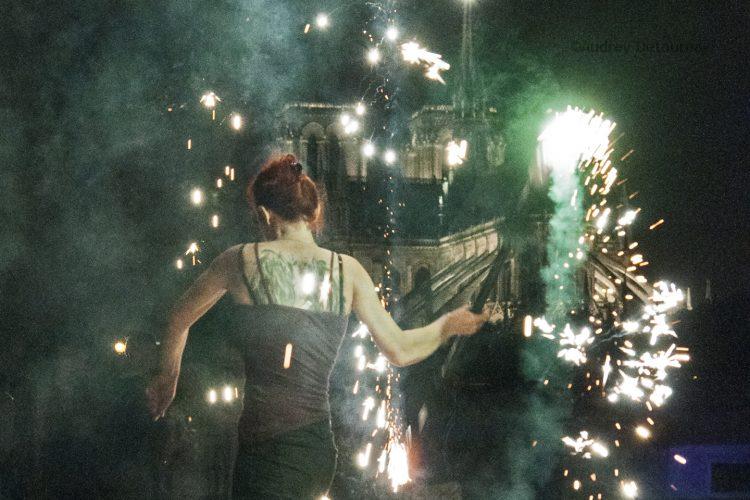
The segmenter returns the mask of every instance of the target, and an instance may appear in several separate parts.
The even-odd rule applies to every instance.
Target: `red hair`
[[[311,224],[313,228],[317,229],[322,219],[322,208],[316,185],[303,171],[303,167],[294,155],[288,154],[283,156],[272,157],[261,167],[260,171],[251,181],[247,190],[248,199],[252,207],[256,209],[262,206],[272,211],[286,221],[293,222],[304,220]]]

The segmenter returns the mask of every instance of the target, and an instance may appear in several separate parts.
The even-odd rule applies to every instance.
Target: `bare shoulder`
[[[366,282],[371,281],[368,273],[359,261],[355,258],[349,255],[341,254],[345,272],[346,272],[351,276],[355,278],[355,282],[358,283],[363,280]]]
[[[238,244],[230,247],[225,250],[215,258],[211,265],[213,267],[219,272],[225,274],[231,274],[238,267],[237,265],[243,257],[241,253],[245,244]]]

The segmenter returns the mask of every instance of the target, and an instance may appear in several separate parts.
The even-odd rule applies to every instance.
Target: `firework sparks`
[[[206,92],[201,98],[200,103],[208,109],[214,109],[221,100],[213,91]]]
[[[579,366],[587,362],[586,353],[586,347],[592,344],[594,340],[591,330],[585,326],[578,335],[572,331],[570,325],[566,325],[560,336],[559,342],[561,346],[573,346],[562,349],[558,352],[558,357],[561,357],[567,361]]]
[[[446,148],[447,154],[447,162],[449,166],[455,166],[463,164],[467,157],[468,144],[466,140],[462,140],[458,143],[455,141],[450,141]]]
[[[567,388],[582,397],[604,397],[612,403],[629,404],[628,414],[638,418],[631,403],[643,404],[649,412],[664,405],[674,392],[667,382],[669,374],[690,359],[687,349],[678,347],[672,341],[677,337],[668,314],[684,302],[684,293],[673,284],[661,281],[652,284],[636,271],[649,263],[642,252],[637,252],[638,242],[630,241],[625,228],[633,225],[641,210],[624,204],[610,205],[606,197],[618,185],[618,171],[610,159],[613,150],[609,137],[616,124],[600,115],[569,108],[566,112],[557,114],[540,136],[540,157],[544,166],[548,167],[554,183],[549,195],[557,205],[550,228],[564,227],[567,233],[550,233],[547,254],[560,256],[559,260],[551,263],[544,276],[548,287],[547,314],[555,323],[564,324],[569,320],[560,311],[575,313],[569,305],[577,286],[572,277],[577,261],[585,261],[591,256],[612,254],[612,260],[604,260],[606,265],[622,263],[622,271],[609,271],[614,274],[593,283],[591,297],[604,314],[597,310],[588,319],[588,326],[566,326],[561,333],[543,317],[533,320],[533,327],[540,331],[542,337],[558,344],[557,357],[586,371],[584,377],[567,384]],[[606,446],[590,437],[586,430],[577,437],[566,436],[561,439],[573,456],[586,459],[596,455],[603,458],[611,455]],[[618,434],[630,429],[641,440],[650,439],[655,422],[650,412],[644,423],[630,421],[627,425],[615,424]],[[576,247],[566,235],[574,231],[575,210],[579,203],[588,204],[584,210]],[[630,480],[621,480],[619,484],[623,496],[634,499],[639,494],[637,484]],[[644,305],[640,315],[623,318],[624,303],[636,300]],[[603,481],[600,473],[579,471],[578,478],[583,472],[592,482]],[[583,489],[583,483],[574,477],[571,484],[574,490]],[[622,437],[613,440],[616,449],[621,446]],[[654,229],[664,223],[661,218],[649,228]],[[594,380],[593,373],[601,373],[600,378]],[[619,469],[615,469],[615,477],[620,477]],[[557,220],[558,212],[566,216]]]
[[[609,456],[609,451],[603,444],[589,437],[589,433],[586,431],[581,431],[579,436],[575,439],[568,436],[563,437],[562,440],[565,445],[573,449],[572,453],[573,455],[580,454],[585,458],[589,459],[592,457],[592,453],[598,456],[605,458]]]
[[[433,53],[428,51],[415,42],[408,42],[401,45],[401,51],[403,59],[408,63],[422,65],[426,68],[425,72],[425,76],[430,79],[438,81],[445,84],[440,72],[445,71],[450,69],[450,64],[444,61],[440,54]]]

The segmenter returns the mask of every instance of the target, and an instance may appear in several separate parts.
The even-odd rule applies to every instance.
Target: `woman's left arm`
[[[159,370],[146,391],[150,413],[154,419],[162,418],[174,397],[181,366],[181,362],[190,327],[208,311],[227,291],[231,270],[236,267],[238,247],[233,247],[220,254],[176,302],[171,309],[162,343]]]

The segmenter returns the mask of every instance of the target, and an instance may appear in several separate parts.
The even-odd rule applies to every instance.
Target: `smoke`
[[[80,2],[11,2],[1,22],[5,48],[0,63],[0,116],[1,136],[0,259],[3,305],[0,405],[10,427],[0,435],[0,448],[9,459],[1,462],[2,476],[16,478],[1,485],[0,496],[37,496],[47,490],[56,494],[101,492],[125,478],[107,476],[117,465],[130,463],[148,477],[149,460],[137,460],[144,452],[122,443],[145,443],[150,428],[140,402],[163,312],[185,283],[172,266],[173,258],[193,235],[195,218],[184,195],[191,182],[205,182],[214,168],[230,163],[237,165],[241,180],[251,173],[273,135],[274,115],[285,102],[310,96],[310,79],[321,78],[330,67],[322,64],[308,76],[307,46],[300,36],[306,9],[301,3],[254,1],[230,3],[173,1],[157,4],[146,2]],[[210,88],[249,120],[245,133],[223,134],[202,124],[208,120],[195,105],[201,94]],[[247,237],[239,223],[215,243],[212,250]],[[115,357],[111,345],[119,338],[129,338],[130,354],[122,358]],[[239,196],[228,200],[225,209],[236,214],[244,210]],[[194,137],[195,150],[187,155],[186,138]],[[68,473],[81,480],[71,485]]]
[[[566,421],[572,410],[570,399],[566,395],[570,371],[559,362],[557,355],[557,344],[536,336],[528,340],[522,352],[522,368],[525,379],[536,383],[536,389],[525,397],[525,412],[519,422],[519,432],[515,434],[516,446],[509,447],[513,453],[507,457],[514,464],[510,476],[510,491],[504,493],[514,498],[532,498],[544,491],[551,491],[550,476],[556,469],[561,450],[560,437],[564,434]],[[577,308],[581,299],[576,277],[581,261],[568,257],[576,254],[580,245],[578,239],[582,233],[583,215],[581,199],[577,194],[579,183],[574,161],[568,168],[550,168],[549,200],[554,204],[554,212],[549,222],[546,247],[547,263],[540,271],[545,290],[545,319],[561,328],[567,321],[570,311]]]

